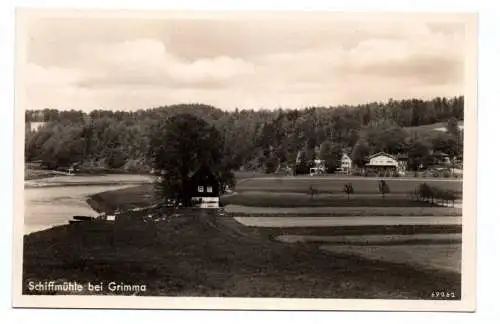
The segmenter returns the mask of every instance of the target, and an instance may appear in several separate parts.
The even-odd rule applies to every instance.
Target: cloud
[[[87,109],[103,108],[112,109],[135,109],[182,102],[202,102],[223,108],[296,107],[319,105],[353,104],[390,98],[447,96],[463,94],[464,44],[463,24],[428,24],[414,21],[404,24],[349,21],[309,21],[306,25],[285,21],[198,22],[189,20],[156,22],[146,26],[126,20],[112,23],[114,28],[106,29],[97,23],[86,29],[71,20],[53,28],[39,28],[44,31],[41,35],[34,29],[30,38],[34,43],[30,50],[25,82],[31,109],[45,107]]]
[[[46,87],[61,86],[75,84],[84,78],[84,74],[81,70],[77,69],[64,68],[54,67],[45,67],[30,63],[24,67],[24,74],[23,72],[24,81],[27,86]]]
[[[120,43],[106,44],[95,47],[87,46],[82,48],[83,65],[90,71],[92,76],[81,82],[79,85],[90,88],[116,86],[167,86],[176,87],[190,85],[214,86],[228,82],[240,76],[253,72],[253,65],[238,58],[232,58],[225,56],[220,56],[212,58],[205,58],[189,61],[175,56],[167,51],[164,44],[159,41],[147,39],[140,39]]]
[[[354,46],[347,47],[337,44],[291,53],[279,53],[269,55],[263,59],[264,64],[286,72],[289,76],[301,81],[313,81],[322,82],[335,77],[343,78],[352,75],[360,78],[371,75],[377,75],[389,78],[419,78],[423,82],[446,83],[444,82],[461,83],[464,57],[463,39],[448,38],[440,34],[433,34],[429,29],[423,28],[417,29],[413,33],[401,38],[394,37],[390,38],[377,37],[369,38],[359,42]],[[276,75],[276,70],[271,74]]]

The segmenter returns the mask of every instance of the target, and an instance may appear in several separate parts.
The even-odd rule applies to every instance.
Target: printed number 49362
[[[437,291],[433,291],[431,297],[434,298],[455,298],[455,293],[453,292]]]

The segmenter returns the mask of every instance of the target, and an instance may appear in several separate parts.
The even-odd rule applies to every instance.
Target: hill
[[[302,156],[302,160],[309,161],[319,155],[328,156],[330,161],[337,161],[335,157],[343,151],[352,154],[356,146],[365,145],[364,156],[380,151],[395,154],[400,153],[407,154],[419,139],[410,136],[408,129],[427,129],[428,125],[443,125],[450,119],[463,120],[463,97],[437,98],[427,101],[414,99],[348,106],[313,107],[291,110],[237,110],[229,112],[205,104],[184,104],[129,111],[94,110],[89,113],[74,110],[64,111],[49,109],[26,112],[26,123],[44,122],[43,126],[34,130],[27,128],[25,142],[25,161],[43,161],[50,170],[78,163],[83,168],[102,168],[121,169],[128,172],[144,172],[150,169],[148,154],[151,140],[154,136],[155,125],[160,121],[180,113],[188,113],[204,119],[219,131],[224,140],[225,163],[229,168],[262,169],[272,172],[280,165],[294,164],[298,156]],[[425,150],[446,148],[451,156],[458,154],[461,148],[444,138],[437,140],[426,138]],[[335,165],[330,165],[329,170],[335,169]],[[362,161],[363,156],[356,159]]]

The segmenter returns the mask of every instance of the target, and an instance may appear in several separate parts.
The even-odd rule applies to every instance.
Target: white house
[[[405,175],[408,168],[408,156],[405,154],[399,154],[395,157],[397,157],[398,165],[398,173],[401,175]]]
[[[365,166],[370,167],[396,167],[398,166],[398,162],[397,158],[387,153],[383,152],[379,152],[368,157],[369,161],[369,163]]]
[[[29,123],[29,127],[31,132],[35,132],[39,130],[41,128],[47,123],[45,122],[37,122],[33,121],[31,122],[27,122]]]
[[[398,160],[396,157],[384,152],[379,152],[368,157],[369,161],[366,165],[367,169],[368,169],[381,175],[383,174],[388,175],[396,173],[399,167]]]
[[[348,155],[344,153],[341,158],[340,162],[341,166],[341,169],[342,173],[346,174],[350,174],[350,173],[352,169],[352,160]]]

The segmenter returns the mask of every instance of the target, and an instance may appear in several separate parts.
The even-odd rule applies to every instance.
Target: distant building
[[[29,124],[29,128],[31,132],[35,132],[37,131],[44,126],[45,126],[46,122],[42,122],[32,121],[26,123]]]
[[[353,163],[351,158],[345,153],[344,153],[341,158],[340,162],[341,168],[341,172],[345,174],[350,174],[352,170],[352,165]]]
[[[189,180],[187,190],[193,206],[201,208],[218,208],[219,204],[220,184],[216,176],[208,166],[202,165],[197,171],[192,174]]]
[[[398,171],[400,175],[404,175],[408,169],[408,155],[404,154],[398,154],[396,156],[398,163]]]
[[[393,174],[397,172],[399,166],[397,158],[394,156],[384,152],[379,152],[368,157],[369,162],[366,164],[366,168],[370,171],[375,172],[378,174]]]
[[[366,163],[366,168],[370,171],[375,172],[379,174],[386,175],[393,175],[397,174],[402,175],[406,174],[407,169],[408,165],[408,156],[405,154],[399,154],[395,156],[384,152],[379,152],[368,157],[368,163]]]
[[[449,155],[443,152],[438,151],[431,153],[432,163],[433,165],[440,166],[448,166],[451,164],[451,160]]]
[[[394,156],[384,152],[379,152],[368,157],[369,163],[365,166],[370,167],[392,168],[397,168],[398,164],[397,158]]]
[[[312,161],[314,166],[310,167],[310,176],[323,174],[326,172],[326,163],[324,160],[316,159]]]

